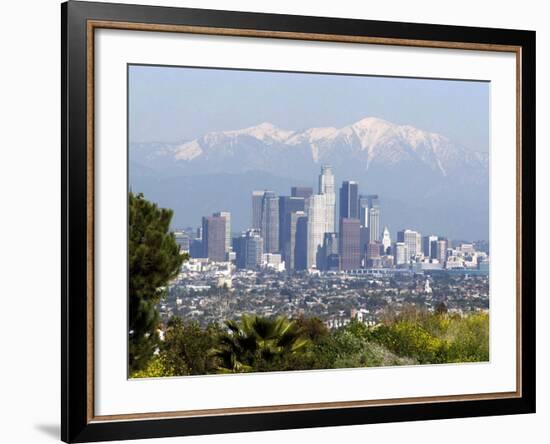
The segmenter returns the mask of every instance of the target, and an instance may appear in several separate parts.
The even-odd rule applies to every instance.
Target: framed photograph
[[[535,32],[527,31],[68,1],[62,5],[62,440],[80,442],[528,413],[535,412]]]

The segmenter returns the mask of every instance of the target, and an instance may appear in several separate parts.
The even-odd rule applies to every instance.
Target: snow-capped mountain
[[[483,238],[488,221],[488,154],[471,151],[453,142],[443,135],[428,132],[409,125],[399,125],[374,117],[368,117],[342,128],[326,127],[289,131],[268,123],[237,130],[210,132],[196,139],[173,144],[161,143],[130,144],[130,184],[135,191],[142,191],[158,203],[175,209],[175,223],[191,223],[190,219],[178,220],[180,213],[199,221],[202,215],[225,208],[233,212],[235,227],[246,228],[250,212],[250,192],[254,189],[270,189],[282,195],[288,194],[292,185],[306,185],[315,188],[321,165],[332,164],[337,186],[344,180],[358,180],[361,193],[375,193],[380,195],[383,205],[384,223],[396,230],[406,226],[450,235],[449,230],[464,234],[464,238]],[[464,211],[469,213],[470,225],[464,225]],[[473,235],[472,227],[476,224],[482,227]]]
[[[473,152],[457,145],[441,135],[421,130],[411,126],[401,126],[373,117],[368,117],[342,128],[325,127],[306,129],[302,131],[291,131],[278,128],[269,122],[243,129],[208,133],[199,138],[179,144],[169,145],[157,144],[148,148],[142,146],[153,164],[160,159],[170,161],[183,170],[198,169],[204,172],[237,172],[249,170],[281,170],[290,172],[308,170],[324,163],[330,163],[336,168],[351,168],[360,172],[367,172],[379,166],[386,168],[406,163],[431,171],[440,177],[455,176],[470,169],[477,171],[487,169],[487,159],[485,154]]]

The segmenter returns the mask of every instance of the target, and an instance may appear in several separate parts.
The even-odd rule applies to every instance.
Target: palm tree
[[[273,319],[257,316],[243,315],[240,323],[235,321],[226,321],[228,332],[222,335],[219,340],[219,347],[214,353],[221,361],[220,372],[246,372],[265,369],[271,365],[279,358],[301,352],[310,342],[304,335],[297,323],[284,317]]]

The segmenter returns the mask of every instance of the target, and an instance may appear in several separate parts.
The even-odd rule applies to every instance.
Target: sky
[[[240,129],[267,122],[286,130],[297,130],[315,127],[331,126],[339,128],[370,116],[381,118],[397,124],[411,125],[420,129],[438,133],[471,150],[487,152],[489,148],[489,108],[490,86],[488,82],[360,76],[300,73],[131,65],[129,69],[129,105],[130,142],[177,142],[197,138],[208,132]]]

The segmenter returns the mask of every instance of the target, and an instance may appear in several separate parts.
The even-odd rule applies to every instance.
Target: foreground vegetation
[[[380,325],[371,328],[355,321],[337,330],[329,331],[318,318],[301,318],[294,320],[283,318],[270,319],[256,316],[243,316],[240,322],[228,321],[224,327],[212,325],[203,330],[195,323],[184,323],[180,318],[173,318],[167,327],[164,340],[160,342],[158,350],[144,369],[133,373],[132,377],[152,377],[208,374],[346,368],[423,364],[457,363],[489,361],[489,317],[485,312],[465,316],[423,312],[412,307],[404,313],[389,317]]]

